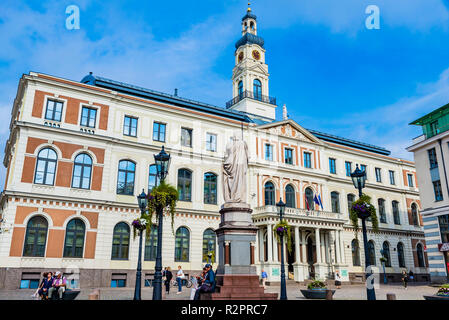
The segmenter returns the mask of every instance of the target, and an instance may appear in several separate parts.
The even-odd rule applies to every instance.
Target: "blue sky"
[[[391,150],[393,156],[409,159],[414,159],[405,149],[420,132],[420,128],[409,126],[409,122],[428,112],[449,102],[449,0],[253,0],[252,9],[258,17],[258,32],[264,38],[270,74],[270,95],[277,97],[279,105],[286,104],[290,116],[302,126],[382,146]],[[221,106],[231,98],[232,89],[231,78],[234,61],[234,44],[240,38],[241,23],[247,4],[242,0],[145,1],[15,1],[3,0],[0,4],[0,110],[0,155],[3,159],[3,149],[9,134],[9,118],[19,79],[24,72],[37,71],[79,81],[90,71],[97,75],[170,93],[179,87],[179,95]],[[380,8],[381,30],[368,30],[365,26],[365,7],[374,4]],[[65,29],[66,7],[74,4],[80,7],[80,30]],[[5,169],[0,168],[0,182],[3,186]]]

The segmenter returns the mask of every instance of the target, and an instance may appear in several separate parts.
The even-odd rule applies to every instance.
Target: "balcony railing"
[[[309,210],[298,208],[291,208],[285,207],[285,213],[286,217],[291,216],[306,217],[310,218],[325,219],[329,219],[340,220],[345,221],[345,217],[340,213],[331,212],[327,211],[321,211]],[[276,206],[266,205],[268,206],[255,207],[253,214],[278,214]]]
[[[276,105],[276,98],[258,94],[254,94],[253,92],[249,91],[244,91],[226,103],[226,108],[228,109],[242,100],[246,98],[248,98],[266,103],[274,105]]]

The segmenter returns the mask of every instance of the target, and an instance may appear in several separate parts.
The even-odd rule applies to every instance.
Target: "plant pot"
[[[445,300],[449,301],[449,296],[433,295],[425,296],[427,295],[423,296],[425,299],[426,300]]]
[[[304,290],[302,289],[300,290],[304,297],[308,299],[326,299],[326,293],[328,289],[317,288],[315,289],[308,289]],[[335,292],[335,290],[331,290],[332,294],[332,296]]]

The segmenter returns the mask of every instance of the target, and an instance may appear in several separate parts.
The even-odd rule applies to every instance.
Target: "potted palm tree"
[[[324,282],[319,280],[316,280],[310,283],[309,283],[306,290],[302,289],[300,290],[304,297],[308,299],[326,299],[327,286]],[[335,292],[335,290],[331,290],[332,294],[332,296]]]

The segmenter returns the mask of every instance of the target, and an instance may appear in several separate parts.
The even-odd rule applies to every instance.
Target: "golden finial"
[[[251,12],[250,4],[251,5],[250,1],[249,0],[248,3],[248,7],[247,11],[250,12]]]

